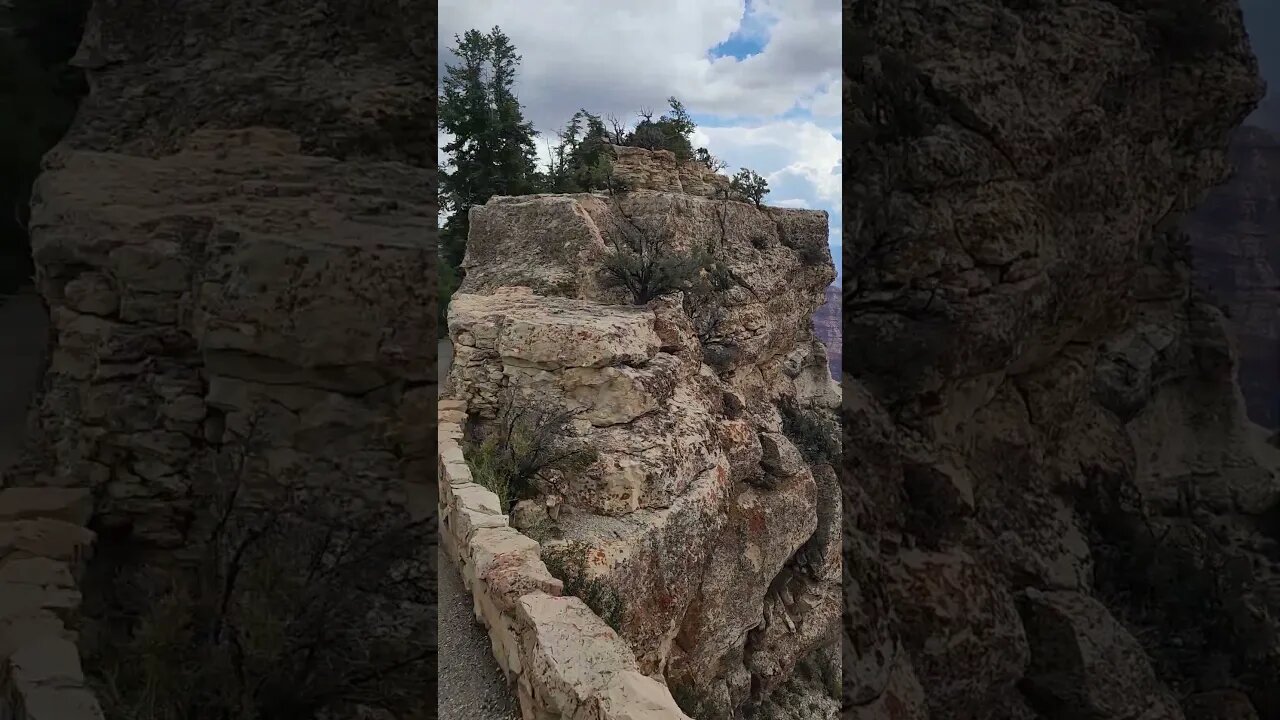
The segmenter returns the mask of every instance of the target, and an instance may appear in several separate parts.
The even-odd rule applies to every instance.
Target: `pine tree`
[[[446,66],[439,108],[439,128],[454,137],[443,149],[451,156],[447,167],[441,169],[440,182],[441,206],[449,215],[441,232],[440,261],[460,281],[469,228],[469,210],[494,196],[527,194],[539,190],[534,129],[524,118],[522,109],[513,89],[521,58],[508,37],[496,26],[486,34],[474,29],[455,37],[457,64]],[[447,301],[446,286],[441,284],[441,314]]]

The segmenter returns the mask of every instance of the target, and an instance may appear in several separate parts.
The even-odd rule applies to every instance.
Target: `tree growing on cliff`
[[[695,150],[694,159],[699,163],[705,166],[708,170],[718,173],[727,167],[727,162],[715,157],[704,147],[700,147]]]
[[[538,180],[534,128],[526,120],[513,88],[521,58],[507,36],[496,26],[487,34],[473,29],[455,38],[454,55],[459,59],[456,65],[446,65],[439,103],[439,129],[453,137],[443,148],[450,158],[440,174],[440,197],[442,209],[449,213],[441,232],[439,249],[442,261],[462,277],[461,265],[466,249],[469,210],[496,195],[520,195],[538,190]]]
[[[600,116],[580,108],[557,134],[560,141],[551,153],[551,159],[544,181],[544,187],[548,192],[567,193],[589,192],[608,188],[612,173],[608,146],[611,142],[611,136]]]
[[[579,445],[569,439],[570,425],[577,415],[566,409],[532,402],[517,396],[510,390],[501,398],[496,418],[468,446],[465,454],[472,473],[477,482],[497,494],[505,512],[510,512],[516,502],[537,497],[540,482],[548,481],[554,475],[574,475],[582,472],[594,462],[597,456],[594,450]]]
[[[674,153],[679,160],[689,160],[694,158],[695,152],[690,139],[696,125],[682,103],[675,96],[668,97],[669,111],[654,121],[652,111],[640,112],[641,119],[634,128],[626,137],[624,144],[651,150],[668,150]]]
[[[730,189],[746,198],[758,207],[761,207],[763,198],[768,194],[769,190],[767,180],[751,169],[743,168],[731,178]]]
[[[605,258],[603,265],[605,286],[625,289],[633,305],[644,305],[653,300],[693,290],[697,287],[702,274],[714,265],[712,258],[704,251],[682,252],[674,248],[668,235],[656,229],[646,227],[625,212],[620,203],[615,203],[615,217],[619,218],[611,235],[613,252]]]

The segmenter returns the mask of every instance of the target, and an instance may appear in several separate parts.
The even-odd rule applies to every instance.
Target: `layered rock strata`
[[[822,212],[755,207],[745,202],[686,192],[692,168],[671,165],[670,157],[631,149],[615,167],[630,189],[622,193],[500,197],[472,210],[465,281],[450,305],[450,334],[456,352],[446,392],[467,401],[472,421],[483,429],[510,395],[573,412],[572,441],[597,453],[585,472],[540,483],[536,500],[518,504],[512,523],[540,537],[543,559],[611,623],[634,651],[641,673],[664,680],[686,712],[698,719],[727,718],[766,701],[801,661],[832,645],[839,614],[838,495],[832,459],[838,452],[833,411],[840,399],[810,320],[834,274],[826,244],[827,217]],[[704,248],[725,264],[729,287],[694,308],[673,296],[638,306],[604,280],[604,263],[620,246],[628,223],[678,253]],[[811,444],[828,450],[824,457],[807,451]]]
[[[1226,172],[1226,139],[1262,94],[1235,2],[1214,0],[1190,21],[1188,4],[1161,1],[1061,3],[930,0],[910,4],[854,3],[849,76],[856,141],[845,146],[853,186],[846,215],[845,500],[845,711],[854,718],[1279,718],[1280,608],[1274,599],[1280,458],[1248,418],[1234,376],[1237,359],[1220,312],[1195,293],[1178,222]]]
[[[122,554],[163,564],[190,556],[208,523],[208,499],[229,487],[218,456],[234,447],[249,447],[236,478],[257,495],[288,488],[351,510],[385,509],[385,518],[431,516],[435,380],[434,357],[434,156],[424,132],[433,109],[426,38],[434,18],[418,1],[362,4],[209,0],[164,7],[127,1],[94,3],[74,65],[86,72],[92,89],[66,138],[49,154],[35,188],[30,227],[38,288],[52,315],[49,368],[32,416],[28,448],[12,482],[42,488],[86,488],[91,492],[92,524]],[[409,619],[429,617],[431,607],[414,604]],[[434,563],[434,547],[421,548],[421,563]],[[424,704],[433,695],[427,678],[422,689]]]

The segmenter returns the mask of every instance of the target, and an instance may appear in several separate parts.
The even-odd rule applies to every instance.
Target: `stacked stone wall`
[[[642,673],[628,644],[579,598],[565,595],[562,581],[552,576],[541,558],[541,544],[511,527],[496,494],[474,482],[462,450],[467,406],[459,399],[442,399],[439,404],[438,465],[442,552],[457,566],[474,603],[476,617],[486,627],[497,663],[516,692],[523,720],[624,720],[644,717],[648,720],[688,720],[664,684]]]

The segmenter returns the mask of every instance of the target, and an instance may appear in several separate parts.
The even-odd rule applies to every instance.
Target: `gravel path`
[[[438,658],[439,720],[514,720],[519,718],[518,709],[493,656],[487,633],[474,617],[472,600],[454,564],[442,556],[438,571]],[[446,339],[438,342],[439,386],[443,387],[452,357],[452,347]]]

